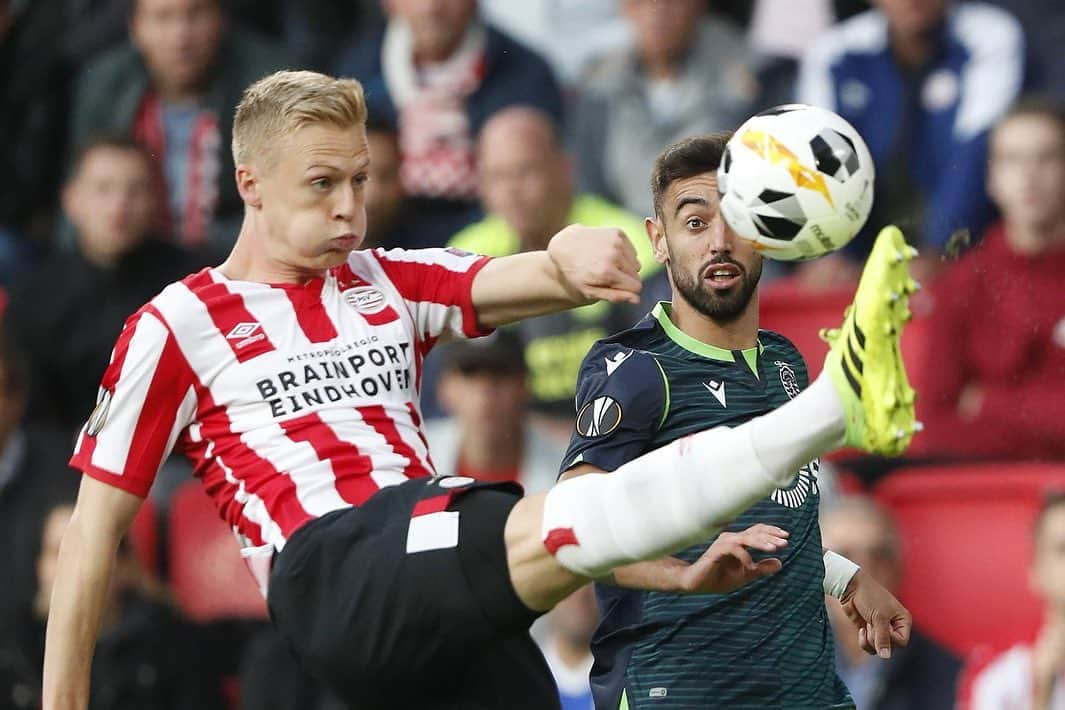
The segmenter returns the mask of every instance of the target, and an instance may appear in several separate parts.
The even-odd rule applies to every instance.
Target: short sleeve
[[[578,463],[588,463],[605,471],[612,471],[646,451],[658,429],[665,412],[666,400],[665,377],[657,361],[649,354],[613,343],[599,342],[584,359],[578,378],[576,400],[577,414],[574,430],[561,467],[562,473]]]
[[[492,330],[480,328],[472,300],[472,283],[477,273],[489,262],[491,258],[449,247],[413,250],[395,249],[387,250],[375,249],[372,253],[388,278],[404,300],[414,317],[419,337],[428,342],[444,336],[477,337],[488,334]]]
[[[197,407],[195,379],[174,337],[157,311],[147,306],[128,320],[117,342],[109,365],[103,376],[96,406],[80,433],[70,465],[95,479],[142,497],[147,495],[159,469],[173,448],[178,436],[193,420]]]

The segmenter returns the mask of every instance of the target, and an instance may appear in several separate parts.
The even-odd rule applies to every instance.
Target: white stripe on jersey
[[[123,362],[119,382],[124,383],[126,406],[112,406],[107,423],[97,435],[95,448],[92,454],[91,463],[99,468],[120,474],[125,471],[128,457],[149,389],[151,385],[163,351],[159,344],[166,342],[169,334],[165,325],[148,312],[140,316],[137,328],[129,342],[127,353]]]
[[[169,452],[172,451],[177,439],[185,427],[185,423],[194,420],[197,414],[198,403],[197,394],[195,388],[190,386],[187,390],[178,410],[178,414],[172,426],[166,445],[165,451]]]

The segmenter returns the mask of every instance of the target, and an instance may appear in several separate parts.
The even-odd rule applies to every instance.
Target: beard
[[[745,311],[758,285],[762,271],[762,260],[758,258],[751,273],[738,262],[726,256],[715,257],[693,273],[676,267],[678,263],[670,252],[671,275],[676,289],[680,296],[697,311],[715,321],[722,323],[730,323],[738,319]],[[715,265],[728,263],[736,267],[740,275],[740,281],[738,285],[724,291],[709,289],[702,276]]]

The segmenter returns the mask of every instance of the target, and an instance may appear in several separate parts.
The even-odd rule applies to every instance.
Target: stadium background
[[[910,138],[965,102],[988,101],[965,75],[967,61],[1010,31],[983,3],[953,1],[986,13],[975,31],[930,53],[904,84],[919,94],[884,99],[893,87],[848,75],[846,38],[832,29],[880,11],[859,0],[484,0],[470,19],[461,13],[473,0],[345,0],[137,0],[0,0],[0,296],[4,354],[0,416],[0,517],[8,591],[0,596],[0,707],[36,707],[47,514],[74,495],[78,476],[61,463],[73,433],[91,410],[97,381],[124,316],[168,281],[217,260],[235,237],[240,215],[225,154],[232,107],[244,85],[273,69],[303,67],[356,77],[366,85],[375,173],[369,241],[383,247],[459,246],[496,255],[537,245],[504,224],[522,214],[520,188],[488,194],[477,175],[479,130],[506,107],[531,106],[553,126],[546,144],[573,176],[571,216],[623,226],[639,245],[639,221],[648,211],[648,159],[669,142],[692,132],[729,129],[757,110],[806,97],[801,80],[817,55],[834,57],[826,82],[851,77],[838,96],[870,92],[864,103],[909,101],[897,128]],[[942,412],[925,411],[932,427],[904,461],[869,460],[842,451],[825,465],[826,498],[868,494],[889,510],[900,530],[904,573],[900,593],[922,631],[958,657],[965,670],[945,682],[964,707],[972,677],[1003,649],[1034,641],[1045,611],[1027,584],[1034,514],[1047,492],[1065,487],[1065,319],[1047,329],[1037,314],[1062,315],[1065,290],[1028,294],[1031,323],[1000,323],[999,292],[992,285],[964,296],[985,330],[1045,336],[1032,371],[1002,373],[1008,402],[961,446],[935,431],[957,423]],[[270,640],[263,605],[227,531],[181,462],[169,462],[130,535],[138,567],[127,592],[173,611],[138,617],[124,651],[100,654],[102,684],[124,689],[131,679],[166,696],[168,672],[201,694],[129,703],[120,690],[94,699],[94,707],[334,707]],[[438,467],[481,475],[518,477],[532,490],[548,486],[573,420],[571,374],[590,343],[634,321],[640,312],[596,306],[515,329],[490,345],[443,349],[426,366],[425,412]],[[970,267],[924,217],[943,208],[936,180],[983,187],[987,129],[1024,93],[1065,101],[1065,2],[999,0],[991,4],[1013,15],[1024,37],[1019,51],[996,57],[1024,78],[957,150],[975,151],[979,161],[918,156],[898,134],[883,149],[877,172],[889,181],[873,219],[902,221],[925,252],[924,281],[902,346],[916,389],[954,399],[937,404],[954,413],[962,392],[942,385],[964,368],[965,344],[943,340],[945,303],[958,301],[956,272]],[[151,157],[155,215],[128,245],[94,251],[81,233],[93,219],[66,199],[80,147],[103,136],[146,144]],[[816,374],[825,351],[816,331],[836,324],[852,293],[854,266],[861,258],[861,240],[829,268],[767,268],[761,291],[762,326],[792,337]],[[411,44],[434,39],[449,62],[410,97],[394,85]],[[979,243],[1000,218],[982,193],[948,225]],[[522,455],[492,471],[476,464],[470,441],[494,437]],[[1044,444],[1002,433],[1014,413],[1039,420]],[[663,274],[645,259],[647,302],[668,290]],[[195,663],[151,653],[139,664],[137,650],[169,642]],[[386,29],[405,12],[422,13],[407,35]],[[882,0],[883,12],[904,17],[906,0]],[[94,227],[103,238],[123,224],[104,221]],[[498,142],[522,140],[502,125]],[[560,632],[548,622],[537,632],[546,639]],[[458,115],[460,129],[440,128]]]

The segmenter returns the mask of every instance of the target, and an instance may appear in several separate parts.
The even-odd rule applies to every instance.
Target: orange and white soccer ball
[[[872,206],[875,170],[869,150],[860,135],[849,123],[831,110],[800,104],[790,104],[769,109],[750,118],[735,133],[726,147],[717,176],[723,218],[740,237],[750,240],[765,257],[788,261],[809,260],[839,249],[856,236],[866,222]]]

